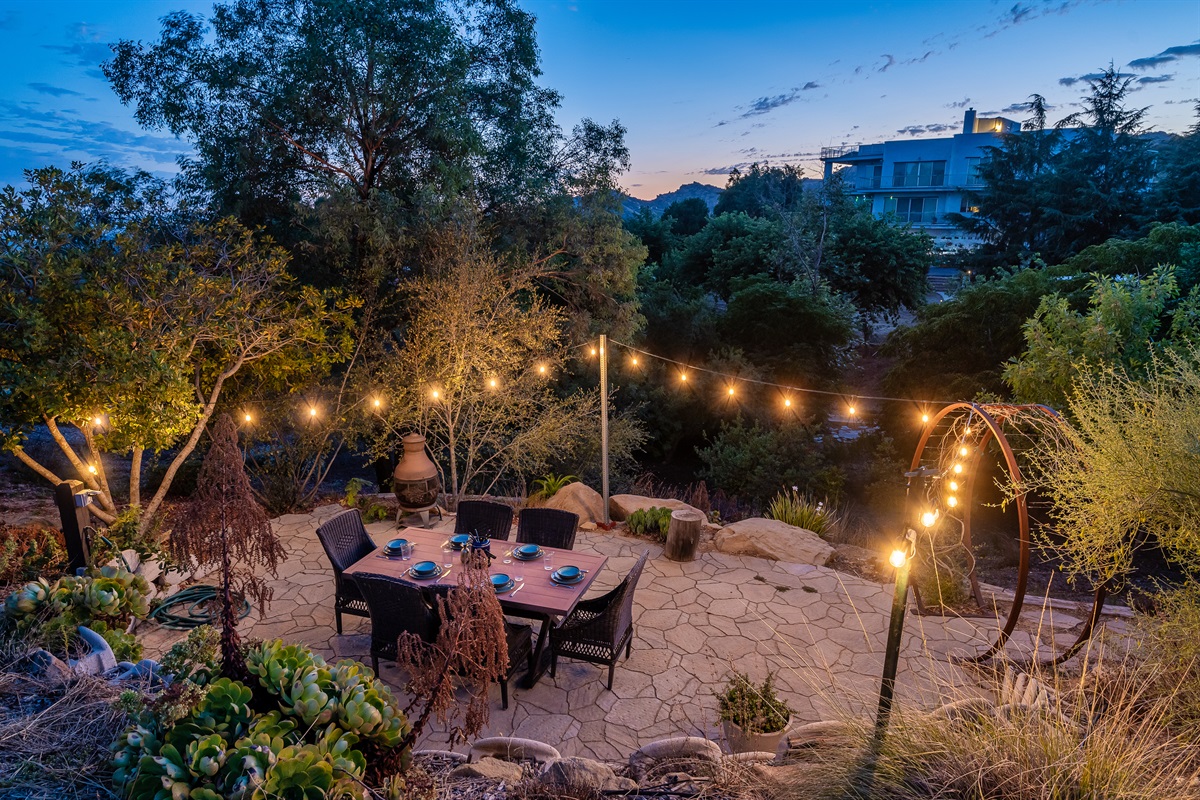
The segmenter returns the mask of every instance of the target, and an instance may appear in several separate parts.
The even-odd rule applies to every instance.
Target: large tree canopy
[[[296,285],[286,271],[287,254],[231,220],[202,224],[164,211],[161,187],[148,178],[77,166],[67,173],[51,168],[28,173],[31,187],[20,192],[10,185],[0,195],[0,330],[4,330],[0,354],[0,444],[45,478],[58,483],[62,477],[23,450],[25,435],[36,425],[45,424],[76,475],[99,494],[101,519],[110,519],[125,500],[110,488],[101,452],[133,453],[128,504],[140,505],[140,465],[143,452],[178,447],[161,483],[145,507],[144,525],[159,507],[178,468],[196,446],[228,383],[252,370],[277,381],[321,370],[344,356],[350,341],[343,335],[348,307],[334,308],[332,297]],[[89,453],[79,453],[61,432],[63,425],[78,427]]]

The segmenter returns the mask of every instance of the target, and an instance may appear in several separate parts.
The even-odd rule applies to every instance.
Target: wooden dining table
[[[541,621],[541,626],[534,652],[534,669],[519,683],[524,689],[533,686],[547,669],[549,662],[547,649],[551,627],[559,620],[568,616],[582,598],[606,563],[608,557],[595,553],[548,547],[541,548],[550,558],[554,570],[564,566],[575,566],[583,571],[583,579],[576,584],[564,585],[551,581],[552,570],[544,569],[545,556],[527,561],[520,560],[509,553],[519,544],[510,541],[492,540],[489,572],[493,575],[505,573],[511,577],[522,576],[523,580],[514,582],[513,587],[496,595],[505,614]],[[406,538],[413,546],[412,556],[407,560],[383,555],[381,548],[365,556],[345,570],[345,574],[372,573],[401,579],[417,585],[456,585],[462,569],[460,553],[455,551],[447,556],[443,549],[449,545],[450,532],[413,528],[402,528],[388,538]],[[448,572],[428,579],[415,578],[408,570],[420,561],[432,561],[441,567],[448,562],[452,565]],[[511,558],[511,564],[503,563],[506,558]]]

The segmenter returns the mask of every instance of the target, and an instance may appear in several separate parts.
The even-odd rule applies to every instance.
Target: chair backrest
[[[573,549],[579,518],[577,514],[564,510],[549,508],[524,508],[518,514],[517,542],[535,544],[542,546],[566,549]]]
[[[513,510],[510,506],[492,501],[480,500],[465,500],[459,502],[456,513],[455,534],[482,534],[491,539],[508,540],[511,534]]]
[[[365,530],[360,513],[357,509],[349,509],[328,520],[317,528],[317,536],[330,560],[336,575],[340,576],[343,571],[368,554],[375,550],[376,546]]]
[[[635,590],[650,552],[646,550],[623,580],[618,592],[614,593],[612,605],[604,611],[604,616],[609,616],[613,623],[611,629],[614,634],[613,642],[618,642],[622,639],[625,633],[633,625],[632,608]]]
[[[373,642],[379,642],[394,650],[396,642],[401,633],[408,632],[414,634],[424,641],[431,643],[436,639],[439,627],[437,614],[424,587],[398,578],[376,574],[356,572],[354,578],[365,599],[370,613]]]

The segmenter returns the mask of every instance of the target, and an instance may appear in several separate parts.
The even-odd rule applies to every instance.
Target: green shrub
[[[824,538],[839,521],[839,516],[835,508],[827,499],[818,501],[810,495],[801,492],[794,485],[790,491],[778,493],[770,503],[767,512],[768,518],[811,531]]]
[[[821,442],[816,441],[813,431],[797,421],[790,421],[777,426],[763,426],[757,422],[747,423],[739,417],[735,422],[723,424],[718,434],[710,438],[709,443],[696,451],[704,464],[701,474],[710,485],[730,496],[736,496],[744,500],[765,501],[776,493],[780,485],[795,485],[804,491],[832,497],[837,496],[844,482],[843,473],[831,464]]]
[[[188,681],[201,686],[206,685],[219,674],[221,662],[219,630],[211,625],[203,625],[190,630],[185,640],[174,645],[160,661],[160,666],[163,673],[170,676],[174,682]]]
[[[558,475],[554,473],[549,473],[541,478],[532,482],[535,489],[535,496],[545,499],[553,497],[557,492],[570,483],[578,481],[578,477],[574,475]]]
[[[164,559],[164,551],[157,527],[153,526],[146,531],[139,530],[140,512],[139,507],[132,507],[119,514],[115,520],[90,540],[91,548],[90,557],[93,564],[102,565],[114,560],[121,561],[121,553],[126,550],[132,550],[137,553],[140,559]]]
[[[769,733],[781,731],[786,727],[792,712],[789,706],[776,695],[774,687],[774,673],[769,673],[761,685],[755,685],[746,674],[736,671],[727,683],[724,691],[717,695],[719,718],[723,721],[730,721],[747,733]]]
[[[625,522],[631,532],[641,535],[648,535],[661,542],[665,542],[669,527],[672,510],[667,508],[651,507],[647,509],[638,509],[631,513]]]
[[[345,494],[343,502],[347,507],[352,508],[358,507],[359,501],[359,495],[366,484],[364,481],[356,477],[348,481],[345,488]]]
[[[61,575],[69,565],[61,531],[34,525],[17,527],[0,524],[0,584],[31,581],[41,577],[52,579]]]
[[[180,797],[202,800],[277,798],[320,800],[327,798],[364,798],[367,783],[383,784],[382,770],[406,766],[409,726],[389,689],[365,665],[345,659],[332,667],[307,648],[275,640],[248,649],[245,664],[259,685],[259,692],[238,681],[220,677],[197,693],[195,684],[185,680],[172,685],[170,703],[151,703],[111,746],[114,784],[121,796],[130,800],[163,800]],[[177,707],[184,683],[195,700],[183,714],[163,712]]]

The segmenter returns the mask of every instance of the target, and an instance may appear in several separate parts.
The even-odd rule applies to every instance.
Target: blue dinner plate
[[[502,573],[497,573],[490,576],[491,582],[496,592],[503,592],[508,590],[513,585],[514,581],[509,575]]]
[[[569,585],[580,582],[584,576],[583,572],[576,566],[564,566],[554,570],[551,574],[551,580],[557,583]]]
[[[525,544],[515,548],[514,553],[515,557],[522,560],[531,560],[540,557],[543,553],[542,549],[537,544]]]
[[[414,576],[423,577],[430,577],[437,574],[439,569],[438,565],[434,562],[430,561],[422,561],[413,565],[411,571]]]
[[[452,536],[451,536],[449,540],[452,546],[456,549],[460,549],[468,544],[471,538],[469,534],[457,534]]]
[[[399,538],[388,541],[385,546],[384,551],[390,553],[399,553],[402,547],[408,543],[407,539]]]

